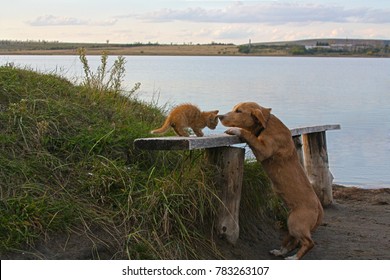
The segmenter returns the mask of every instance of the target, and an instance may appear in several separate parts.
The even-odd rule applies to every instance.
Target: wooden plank
[[[329,130],[337,130],[341,129],[341,126],[338,124],[333,124],[329,125],[313,126],[306,127],[302,127],[296,128],[290,130],[293,137],[294,136],[303,135],[305,134],[321,132]]]
[[[217,134],[215,135],[210,135],[202,137],[197,137],[193,136],[189,137],[168,137],[146,138],[142,138],[134,140],[134,146],[139,149],[150,150],[186,150],[203,149],[210,148],[228,146],[243,143],[237,136],[230,135],[224,134]]]
[[[134,146],[139,149],[150,150],[187,150],[202,149],[227,146],[243,143],[239,137],[231,135],[223,134],[215,134],[213,135],[207,135],[203,137],[189,136],[191,137],[164,137],[142,138],[136,139],[134,142]],[[340,129],[340,125],[336,124],[331,125],[326,125],[306,127],[296,128],[290,130],[293,137],[306,134],[313,133],[322,132],[330,130]]]

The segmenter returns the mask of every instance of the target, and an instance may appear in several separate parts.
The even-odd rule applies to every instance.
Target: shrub
[[[101,93],[110,92],[119,93],[122,88],[122,83],[125,73],[125,66],[126,62],[124,56],[118,56],[111,67],[108,68],[108,52],[103,52],[101,56],[101,63],[98,67],[96,73],[92,72],[91,68],[90,68],[86,54],[86,50],[83,48],[78,49],[78,50],[80,60],[83,66],[85,78],[83,84],[88,87]],[[130,95],[136,92],[140,87],[140,83],[136,83],[134,87],[129,91]]]

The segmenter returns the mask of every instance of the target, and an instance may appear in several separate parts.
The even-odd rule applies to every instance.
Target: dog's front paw
[[[241,134],[241,129],[239,128],[230,128],[224,132],[226,133],[226,134],[239,136],[240,138]]]

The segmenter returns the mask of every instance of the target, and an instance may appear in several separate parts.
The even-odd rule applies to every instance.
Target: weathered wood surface
[[[219,148],[206,149],[206,154],[208,162],[218,167],[219,171],[216,175],[215,181],[219,190],[219,197],[220,201],[216,230],[219,237],[223,237],[230,243],[234,245],[239,237],[239,211],[243,178],[243,174],[245,155],[245,149],[236,147],[221,147]]]
[[[302,127],[290,129],[292,136],[302,135],[307,134],[313,133],[326,131],[329,130],[337,130],[341,129],[341,126],[338,124],[332,124],[330,125],[324,125],[316,126]]]
[[[243,143],[237,136],[224,134],[217,134],[201,137],[192,136],[188,137],[168,137],[146,138],[142,138],[134,140],[134,145],[136,148],[148,150],[187,150],[202,149],[218,147],[228,146],[236,144]]]
[[[332,185],[334,177],[330,171],[328,158],[326,138],[326,132],[318,132],[316,133],[305,134],[301,137],[303,138],[304,160],[304,166],[309,179],[313,187],[323,206],[331,205],[333,202]]]
[[[136,139],[134,142],[134,146],[137,148],[147,150],[186,150],[203,149],[217,147],[228,146],[243,143],[239,137],[231,135],[223,134],[215,134],[202,137],[197,137],[193,136],[189,137],[164,137],[144,138]],[[290,130],[293,137],[304,134],[320,132],[328,130],[340,129],[340,125],[327,125],[296,128]]]

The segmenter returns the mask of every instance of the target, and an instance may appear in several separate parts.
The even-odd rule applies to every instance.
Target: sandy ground
[[[354,188],[335,188],[334,195],[337,203],[325,210],[326,212],[324,223],[313,237],[315,238],[317,245],[307,257],[309,259],[390,259],[390,189],[369,190],[365,190]]]
[[[323,223],[312,236],[316,246],[303,258],[307,260],[346,260],[350,259],[355,260],[373,260],[377,259],[390,260],[390,189],[381,189],[369,190],[357,188],[334,186],[333,190],[335,203],[325,209],[325,214]],[[279,259],[268,254],[268,251],[279,247],[282,236],[282,232],[278,232],[267,226],[262,228],[258,226],[256,234],[245,234],[241,236],[238,244],[227,252],[229,258],[236,259]]]
[[[323,223],[313,235],[316,246],[303,258],[307,260],[335,260],[360,259],[367,260],[375,259],[390,260],[390,189],[383,189],[369,190],[356,188],[333,186],[335,203],[325,209],[325,215]],[[92,230],[97,238],[91,238],[91,234],[75,233],[68,235],[53,236],[41,244],[37,244],[36,248],[25,251],[15,252],[11,254],[0,254],[0,259],[108,259],[115,258],[115,249],[120,244],[109,244],[110,237],[96,229]],[[280,246],[282,235],[272,224],[260,224],[253,220],[253,228],[242,231],[235,247],[231,246],[221,240],[217,240],[217,244],[222,250],[226,258],[231,259],[279,259],[270,255],[268,251]]]

